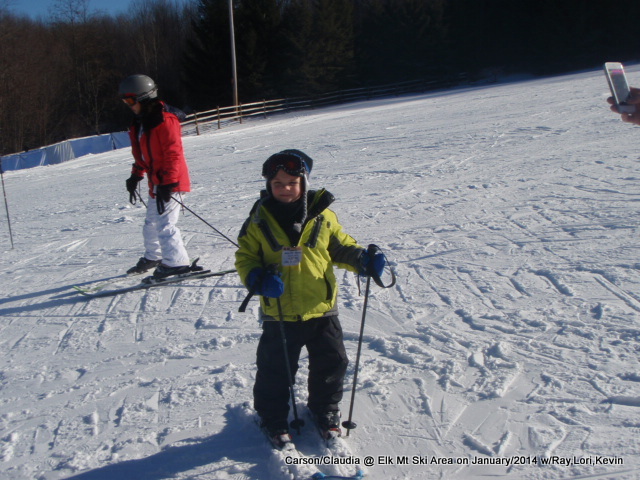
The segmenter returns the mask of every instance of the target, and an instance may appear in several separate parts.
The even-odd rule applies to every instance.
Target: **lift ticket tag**
[[[295,266],[299,265],[302,260],[302,247],[284,247],[282,253],[282,265],[286,267]]]

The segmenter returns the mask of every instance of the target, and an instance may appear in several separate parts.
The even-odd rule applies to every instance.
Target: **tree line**
[[[344,89],[421,79],[474,78],[515,73],[543,75],[599,66],[606,61],[632,61],[640,55],[640,34],[636,19],[640,17],[640,2],[634,0],[426,0],[232,0],[239,100],[245,103],[264,99],[311,95]],[[233,86],[229,0],[132,0],[126,13],[115,16],[89,10],[89,0],[53,0],[48,19],[33,19],[11,13],[6,1],[0,4],[0,153],[5,154],[30,149],[72,138],[126,129],[130,114],[117,99],[118,81],[133,73],[147,74],[159,83],[161,97],[190,113],[233,104]]]

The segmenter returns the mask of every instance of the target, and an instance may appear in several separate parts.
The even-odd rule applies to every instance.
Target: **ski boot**
[[[272,445],[276,448],[280,450],[286,449],[288,445],[292,443],[292,438],[288,430],[289,429],[279,429],[271,431],[266,430],[267,435]]]
[[[341,416],[339,411],[329,411],[319,414],[313,413],[314,419],[322,437],[326,440],[330,440],[332,438],[341,437],[342,433],[340,426],[340,420]]]
[[[153,278],[156,280],[160,280],[171,276],[184,274],[189,273],[202,271],[203,267],[197,265],[198,258],[190,265],[179,266],[171,267],[167,266],[161,263],[158,265],[153,274]]]
[[[129,275],[140,274],[148,271],[159,266],[161,264],[161,260],[149,260],[145,257],[141,257],[135,266],[125,272]]]

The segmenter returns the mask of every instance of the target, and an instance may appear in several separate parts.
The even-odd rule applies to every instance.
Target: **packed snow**
[[[575,478],[640,479],[640,268],[638,239],[640,199],[639,129],[623,122],[607,108],[608,87],[600,69],[567,76],[470,87],[275,116],[183,139],[194,186],[185,203],[197,214],[233,240],[264,184],[260,165],[271,154],[286,148],[302,149],[315,160],[311,181],[313,188],[326,187],[337,199],[333,206],[346,230],[364,246],[373,242],[384,249],[399,279],[394,289],[370,288],[353,420],[359,425],[346,440],[371,479]],[[12,250],[4,216],[0,216],[0,441],[0,477],[4,479],[194,479],[273,480],[287,477],[276,468],[271,451],[243,405],[252,399],[255,351],[260,333],[256,299],[243,314],[237,311],[246,292],[235,274],[95,299],[80,296],[71,288],[120,275],[142,255],[143,205],[130,206],[124,184],[132,161],[129,149],[85,157],[60,165],[4,173],[15,246]],[[190,255],[213,270],[233,268],[235,247],[188,211],[179,221]],[[341,319],[351,360],[342,411],[348,411],[364,298],[355,275],[339,270]],[[310,425],[293,437],[303,454],[317,454]],[[305,409],[307,365],[303,358],[296,387],[299,408]],[[640,84],[640,67],[629,68],[630,84]]]

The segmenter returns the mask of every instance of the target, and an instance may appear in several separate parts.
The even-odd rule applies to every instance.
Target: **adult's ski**
[[[85,296],[94,298],[101,297],[113,296],[124,293],[178,283],[188,280],[199,279],[217,276],[222,276],[227,274],[236,272],[235,268],[215,272],[208,270],[189,272],[184,274],[172,276],[160,279],[157,279],[152,276],[145,277],[141,282],[134,285],[112,288],[107,288],[109,285],[103,285],[104,288],[100,288],[96,289],[95,287],[84,288],[80,286],[72,286],[77,292]]]

